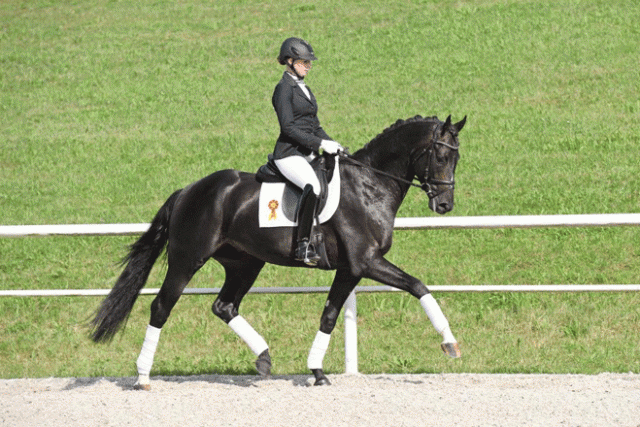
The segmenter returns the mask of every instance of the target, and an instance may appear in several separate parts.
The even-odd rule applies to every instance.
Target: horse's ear
[[[465,114],[465,117],[459,122],[453,125],[453,126],[457,131],[458,133],[463,128],[466,122],[467,117]]]
[[[444,136],[444,135],[450,127],[451,125],[451,115],[449,115],[445,121],[445,122],[442,128],[441,135]]]

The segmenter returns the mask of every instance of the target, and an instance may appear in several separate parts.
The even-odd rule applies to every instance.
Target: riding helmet
[[[288,58],[292,58],[294,61],[299,59],[306,60],[317,60],[312,49],[311,45],[302,39],[293,37],[285,40],[281,46],[280,53],[277,59],[281,65],[285,65]]]

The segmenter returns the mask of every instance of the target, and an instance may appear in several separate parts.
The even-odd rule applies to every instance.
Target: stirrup
[[[298,242],[298,246],[296,250],[295,257],[296,261],[301,261],[310,266],[316,266],[321,259],[321,257],[316,253],[315,249],[308,239],[303,239],[302,241]]]

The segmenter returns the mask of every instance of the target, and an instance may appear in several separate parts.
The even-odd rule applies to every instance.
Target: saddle
[[[302,189],[291,183],[283,176],[275,164],[272,154],[269,154],[267,163],[261,166],[256,173],[256,180],[262,184],[269,183],[281,183],[285,184],[280,207],[284,215],[292,222],[296,222],[298,215],[302,193]],[[317,213],[322,212],[327,203],[329,190],[329,184],[333,178],[336,160],[335,156],[327,155],[323,155],[315,158],[310,163],[320,183],[321,188],[321,192],[318,198],[318,204]]]
[[[260,167],[256,174],[256,180],[262,184],[259,197],[258,220],[260,228],[285,227],[296,227],[299,213],[302,190],[288,180],[281,174],[270,155],[267,164]],[[321,194],[318,199],[318,206],[316,214],[315,224],[321,224],[329,220],[338,208],[340,197],[340,175],[338,171],[339,163],[335,156],[324,155],[316,158],[311,163],[321,185]],[[321,258],[317,267],[325,269],[331,268],[324,244],[324,235],[320,232],[313,232],[310,241]]]

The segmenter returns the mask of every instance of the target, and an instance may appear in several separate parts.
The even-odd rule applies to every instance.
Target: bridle
[[[431,164],[436,145],[444,146],[454,151],[458,151],[459,147],[454,146],[438,139],[438,135],[441,133],[442,125],[440,125],[435,128],[430,144],[421,149],[420,153],[415,156],[412,165],[416,164],[426,155],[428,155],[425,169],[421,180],[419,179],[421,183],[420,187],[428,196],[431,199],[439,195],[448,190],[453,190],[455,185],[455,180],[440,180],[429,176],[429,168]],[[448,187],[437,192],[431,187],[434,185]],[[412,185],[416,186],[418,185],[412,183]],[[415,166],[412,167],[416,170]]]
[[[459,148],[438,139],[437,135],[442,131],[442,125],[438,125],[434,130],[430,144],[422,148],[418,154],[412,157],[412,166],[415,171],[415,165],[426,155],[428,155],[426,166],[422,178],[418,177],[420,185],[413,182],[397,176],[374,168],[358,161],[349,156],[347,153],[341,151],[339,154],[342,159],[351,164],[368,169],[377,174],[391,178],[397,181],[423,190],[427,195],[431,199],[439,195],[448,190],[453,190],[455,182],[454,180],[440,180],[429,176],[429,169],[434,153],[434,146],[441,145],[458,152]],[[433,186],[446,186],[447,188],[436,192],[433,188]]]

